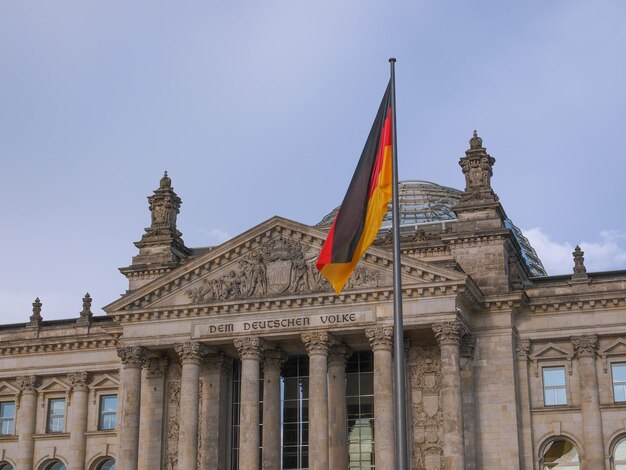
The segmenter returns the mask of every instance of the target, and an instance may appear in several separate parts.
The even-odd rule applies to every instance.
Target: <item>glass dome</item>
[[[399,182],[400,214],[400,230],[408,230],[422,224],[452,221],[456,221],[457,217],[453,209],[461,199],[462,191],[449,187],[426,181],[414,180],[408,180]],[[522,232],[510,219],[505,219],[505,226],[511,230],[521,248],[523,258],[532,276],[546,276],[547,274],[539,258],[527,239]],[[340,207],[338,207],[323,218],[317,225],[321,227],[330,227]],[[392,222],[391,204],[383,219],[381,232],[387,231],[391,228]]]

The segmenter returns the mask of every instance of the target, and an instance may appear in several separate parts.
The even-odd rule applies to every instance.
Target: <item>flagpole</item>
[[[402,300],[401,263],[400,240],[399,201],[396,118],[395,73],[395,58],[390,58],[392,115],[392,207],[393,241],[393,288],[394,310],[394,366],[395,388],[396,444],[396,470],[408,470],[407,420],[404,347]]]

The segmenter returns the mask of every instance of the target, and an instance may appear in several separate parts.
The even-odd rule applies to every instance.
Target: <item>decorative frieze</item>
[[[266,344],[264,340],[258,337],[246,337],[242,338],[238,338],[233,341],[235,347],[238,351],[241,360],[248,359],[253,359],[259,361],[261,360],[263,352],[266,346]]]
[[[575,336],[570,339],[578,356],[594,356],[598,348],[598,337],[595,335],[583,335],[579,336]]]
[[[328,355],[331,341],[332,337],[329,333],[325,332],[315,331],[317,332],[304,333],[300,336],[305,346],[308,355]]]
[[[88,386],[87,381],[88,383],[89,374],[84,371],[74,371],[67,374],[68,381],[70,382],[72,391],[88,391]]]
[[[467,328],[458,320],[446,321],[434,323],[432,325],[432,329],[439,344],[442,345],[460,345],[462,339],[468,332]]]
[[[179,357],[182,363],[194,362],[198,363],[204,359],[208,352],[207,346],[202,343],[196,342],[185,342],[187,343],[180,344],[175,347],[175,350]]]
[[[386,350],[391,351],[393,348],[393,326],[385,326],[383,327],[369,328],[365,329],[365,334],[369,341],[371,347],[373,351],[380,350]]]
[[[121,360],[122,364],[126,367],[141,367],[145,359],[145,349],[141,347],[135,346],[133,347],[121,347],[117,349],[118,356]]]

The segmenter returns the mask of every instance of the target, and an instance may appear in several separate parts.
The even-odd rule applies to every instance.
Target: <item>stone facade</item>
[[[375,460],[368,463],[381,470],[394,468],[392,273],[391,236],[383,232],[368,251],[343,292],[337,296],[313,266],[329,226],[308,226],[276,216],[219,246],[207,250],[186,247],[176,223],[181,204],[166,173],[150,200],[151,225],[138,243],[139,253],[122,272],[129,280],[129,292],[105,308],[107,316],[92,316],[90,294],[83,298],[83,309],[75,320],[46,321],[42,300],[36,299],[28,322],[0,327],[0,469],[45,470],[58,461],[73,470],[97,470],[114,460],[117,470],[280,469],[283,456],[282,404],[283,368],[290,357],[307,363],[308,437],[298,443],[308,448],[308,468],[319,470],[358,468],[352,464],[355,433],[348,429],[347,378],[351,355],[366,353],[373,359],[372,376],[374,447],[364,452]],[[546,468],[615,469],[616,450],[626,435],[626,271],[587,273],[581,248],[574,250],[571,275],[535,276],[491,184],[495,159],[488,154],[476,133],[460,163],[467,183],[454,210],[457,219],[403,229],[401,240],[410,457],[413,470],[542,469]]]

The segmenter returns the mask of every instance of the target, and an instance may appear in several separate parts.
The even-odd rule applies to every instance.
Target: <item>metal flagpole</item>
[[[392,212],[393,234],[393,288],[394,310],[394,362],[395,390],[396,442],[396,470],[408,470],[407,422],[404,346],[402,298],[400,237],[398,179],[396,115],[395,82],[395,58],[390,58],[392,114]]]

